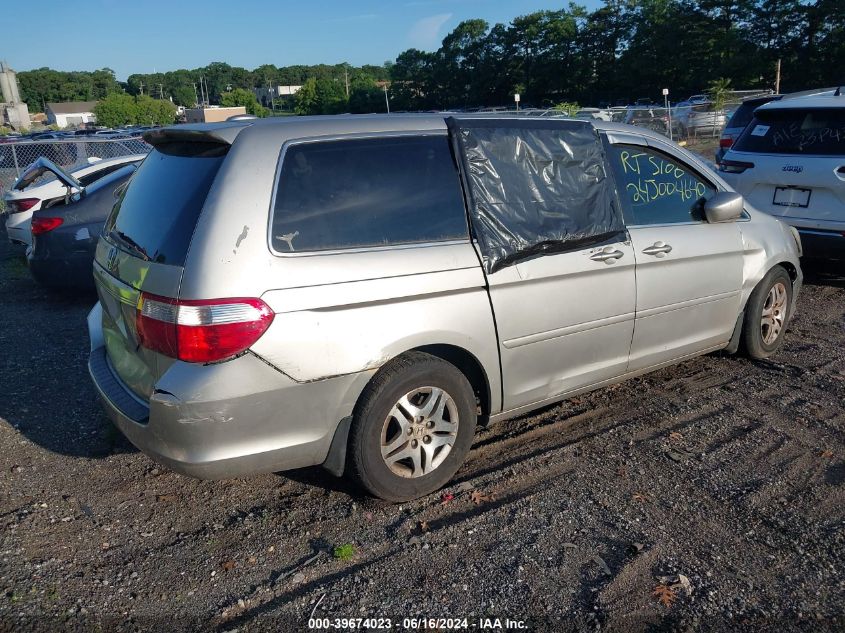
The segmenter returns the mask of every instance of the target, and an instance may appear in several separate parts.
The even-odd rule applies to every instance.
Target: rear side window
[[[845,108],[828,109],[786,109],[757,111],[753,120],[744,131],[734,146],[737,151],[776,154],[845,155]]]
[[[437,137],[387,138],[319,142],[293,145],[285,153],[276,195],[271,238],[274,249],[280,253],[360,248],[442,241],[469,238],[466,217],[459,181],[447,138]]]
[[[208,143],[175,143],[153,149],[137,170],[130,185],[114,207],[103,232],[131,252],[153,262],[178,266],[184,265],[191,238],[210,187],[224,158],[228,146]]]

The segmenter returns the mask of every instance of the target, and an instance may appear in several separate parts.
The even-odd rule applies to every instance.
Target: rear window
[[[387,138],[320,142],[295,145],[286,150],[276,196],[271,240],[275,251],[282,252],[318,251],[432,242],[468,238],[466,216],[457,172],[446,137]]]
[[[845,155],[845,109],[827,109],[789,109],[757,111],[753,120],[744,131],[734,146],[737,151],[776,154]]]
[[[221,164],[228,146],[206,143],[179,143],[153,149],[137,170],[130,185],[115,205],[103,231],[129,251],[157,263],[179,266],[184,265],[190,241],[207,194]]]
[[[732,116],[726,128],[744,128],[750,123],[753,118],[755,109],[771,101],[776,100],[776,96],[765,99],[756,99],[740,104]]]

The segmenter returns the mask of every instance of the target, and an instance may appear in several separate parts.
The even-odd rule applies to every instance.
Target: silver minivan
[[[202,478],[223,478],[316,465],[353,478],[369,493],[390,500],[412,499],[442,487],[458,470],[472,443],[476,425],[516,416],[553,402],[712,351],[742,349],[753,358],[766,358],[780,347],[801,286],[800,241],[795,230],[750,207],[697,157],[649,130],[605,122],[502,116],[418,115],[308,117],[172,127],[145,134],[153,149],[117,202],[99,240],[93,271],[100,299],[88,317],[91,342],[89,371],[110,417],[135,446],[175,471]]]

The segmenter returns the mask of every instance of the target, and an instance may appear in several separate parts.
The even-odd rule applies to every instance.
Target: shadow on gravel
[[[349,496],[358,501],[370,500],[371,498],[360,490],[346,478],[339,478],[320,467],[308,467],[295,470],[275,473],[279,478],[288,479],[307,486],[322,489],[327,491],[338,492]]]
[[[825,286],[840,288],[845,288],[845,264],[837,265],[830,264],[824,265],[814,262],[810,262],[802,261],[802,269],[804,273],[804,285]]]
[[[87,371],[89,347],[86,318],[96,299],[96,294],[76,291],[56,292],[41,287],[30,276],[24,259],[11,248],[4,235],[0,233],[0,310],[3,316],[0,331],[0,417],[27,439],[51,452],[75,457],[102,458],[116,452],[136,451],[111,424],[100,407]]]

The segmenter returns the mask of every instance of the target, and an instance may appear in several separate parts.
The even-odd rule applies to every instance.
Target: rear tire
[[[770,270],[753,291],[747,304],[743,329],[743,348],[746,355],[753,359],[766,359],[782,346],[791,310],[793,291],[791,278],[783,267],[776,266]]]
[[[411,500],[433,492],[448,482],[461,466],[473,440],[477,415],[475,394],[467,378],[453,365],[439,358],[420,352],[410,352],[391,361],[379,371],[364,391],[354,413],[348,446],[347,474],[368,493],[386,500],[395,502]]]

